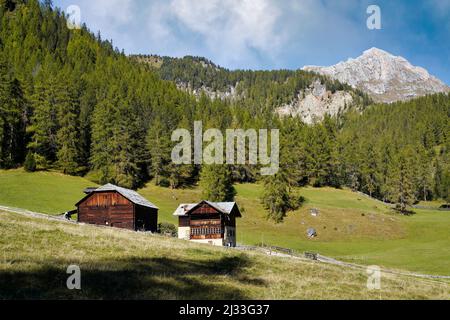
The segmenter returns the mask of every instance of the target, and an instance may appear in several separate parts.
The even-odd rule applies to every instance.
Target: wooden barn
[[[181,204],[173,214],[179,218],[178,238],[188,240],[220,246],[225,246],[236,247],[236,218],[242,217],[236,202],[215,202],[203,201],[195,204]]]
[[[89,188],[85,190],[86,196],[76,204],[78,216],[78,222],[92,224],[128,229],[138,231],[147,231],[156,232],[157,228],[158,208],[153,204],[134,191],[116,186],[111,184],[107,184],[99,188]]]

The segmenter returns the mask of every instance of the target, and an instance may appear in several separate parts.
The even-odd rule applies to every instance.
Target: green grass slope
[[[15,170],[0,170],[0,205],[21,208],[33,211],[55,215],[74,209],[74,204],[80,200],[84,195],[83,190],[87,187],[97,185],[83,178],[69,176],[56,172],[41,172],[27,173],[20,169]]]
[[[428,274],[450,275],[450,212],[434,210],[416,210],[416,215],[406,217],[391,213],[387,207],[381,203],[347,190],[303,188],[298,192],[306,198],[304,206],[298,210],[289,214],[284,223],[276,224],[267,220],[259,199],[262,192],[262,186],[255,184],[236,185],[238,193],[237,201],[243,212],[243,218],[238,220],[237,241],[242,244],[255,245],[260,243],[291,248],[300,252],[313,251],[346,261],[369,265],[374,264],[389,268],[403,269]],[[53,172],[26,173],[21,170],[0,171],[0,205],[16,207],[52,214],[56,214],[72,209],[74,204],[83,196],[82,191],[85,187],[95,185],[86,179],[75,177],[69,177]],[[201,200],[201,192],[197,189],[172,190],[155,186],[149,183],[140,193],[160,207],[159,221],[177,222],[172,214],[179,203],[194,202]],[[309,226],[316,228],[319,236],[315,239],[311,240],[306,237],[306,230]],[[312,217],[309,212],[309,208],[316,208],[320,211],[318,217]]]
[[[0,212],[0,299],[214,299],[450,299],[450,286],[448,282],[427,280],[382,273],[381,290],[369,291],[367,287],[367,275],[365,270],[357,270],[309,261],[275,257],[256,252],[242,252],[238,250],[206,246],[174,239],[128,231],[33,218],[11,213]],[[67,267],[74,264],[81,268],[81,290],[70,290],[66,289]]]

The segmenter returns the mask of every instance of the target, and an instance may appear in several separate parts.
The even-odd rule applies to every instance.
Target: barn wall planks
[[[110,192],[95,192],[91,194],[79,203],[78,208],[78,221],[84,223],[108,226],[133,230],[157,232],[157,210],[150,208],[137,205],[115,191]]]

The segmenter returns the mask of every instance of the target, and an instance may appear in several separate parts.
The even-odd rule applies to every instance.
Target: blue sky
[[[103,37],[113,40],[114,45],[128,53],[156,54],[180,57],[186,55],[203,56],[222,66],[232,69],[296,69],[306,65],[331,65],[351,57],[355,58],[368,48],[376,47],[406,58],[413,64],[423,67],[446,83],[450,85],[450,0],[240,0],[54,0],[54,5],[64,10],[72,4],[81,8],[81,20],[94,32],[100,31]],[[379,5],[381,12],[382,30],[369,30],[366,25],[368,5]]]

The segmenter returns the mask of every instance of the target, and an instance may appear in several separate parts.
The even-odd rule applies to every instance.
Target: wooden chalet
[[[83,223],[100,225],[133,230],[138,231],[144,231],[157,232],[157,226],[158,208],[153,204],[134,191],[116,186],[111,184],[107,184],[99,188],[89,188],[85,190],[86,196],[76,204],[78,216],[78,222]]]
[[[236,218],[242,217],[236,202],[217,202],[201,201],[200,203],[192,204],[181,204],[173,214],[179,218],[178,238],[188,240],[220,246],[227,246],[236,247]]]

